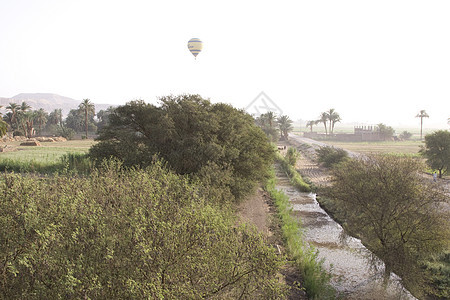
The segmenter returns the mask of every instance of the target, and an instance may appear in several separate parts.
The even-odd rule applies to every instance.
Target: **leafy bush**
[[[303,180],[302,176],[298,173],[294,167],[289,163],[287,158],[283,158],[280,154],[277,154],[277,159],[280,163],[283,169],[288,175],[290,179],[291,184],[293,184],[299,191],[306,192],[311,192],[311,186]]]
[[[289,147],[287,151],[286,158],[285,158],[290,165],[294,167],[295,167],[298,157],[299,159],[300,154],[297,149],[293,147]]]
[[[59,175],[47,178],[6,174],[0,179],[0,264],[2,271],[0,278],[0,299],[180,299],[223,298],[236,299],[240,297],[273,299],[284,298],[285,292],[284,286],[278,282],[276,274],[281,262],[273,248],[266,245],[264,239],[254,230],[245,226],[237,227],[232,211],[214,206],[201,194],[202,190],[188,183],[187,179],[166,171],[159,162],[143,170],[124,171],[118,163],[107,163],[86,178]]]
[[[72,140],[74,137],[76,133],[75,130],[74,130],[71,128],[60,126],[58,126],[57,129],[57,135],[61,136],[67,139],[68,140]]]
[[[411,133],[407,131],[403,131],[399,136],[400,139],[403,140],[408,140],[412,137],[412,133]]]
[[[326,146],[322,147],[318,148],[320,149],[316,149],[317,158],[319,163],[321,163],[326,167],[331,167],[334,165],[346,160],[348,157],[348,153],[344,150],[340,148],[337,148]]]

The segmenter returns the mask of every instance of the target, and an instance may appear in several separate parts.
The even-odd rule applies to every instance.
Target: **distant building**
[[[369,125],[371,126],[354,126],[354,134],[338,133],[328,137],[338,141],[360,142],[369,141],[381,141],[383,140],[380,134],[379,128],[376,126]],[[319,134],[316,132],[304,132],[303,135],[305,137],[315,139],[320,139],[325,137],[325,134]]]

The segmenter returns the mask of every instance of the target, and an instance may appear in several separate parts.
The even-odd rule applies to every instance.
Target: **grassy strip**
[[[276,179],[273,172],[271,177],[266,184],[265,189],[273,199],[278,212],[278,217],[281,221],[283,238],[288,254],[292,259],[301,272],[304,281],[303,285],[310,299],[335,299],[335,292],[329,282],[330,276],[323,267],[323,261],[317,259],[317,252],[315,248],[307,244],[303,239],[302,229],[299,221],[295,218],[291,216],[291,208],[288,196],[275,188]]]
[[[278,153],[276,158],[280,163],[283,169],[288,175],[290,179],[291,184],[299,190],[299,191],[304,192],[311,192],[311,188],[309,184],[305,182],[301,176],[295,169],[288,161],[288,160]]]
[[[56,173],[73,172],[79,174],[88,174],[93,165],[91,161],[86,154],[76,153],[69,153],[62,155],[59,161],[48,161],[28,160],[24,161],[6,158],[0,160],[0,171],[3,172],[30,173],[51,174]]]

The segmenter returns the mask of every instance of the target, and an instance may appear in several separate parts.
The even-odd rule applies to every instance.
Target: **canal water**
[[[287,176],[282,172],[277,172],[277,189],[283,191],[289,198],[293,209],[292,214],[300,219],[304,230],[304,236],[308,243],[318,249],[318,257],[324,261],[324,266],[332,276],[331,284],[342,295],[342,299],[416,299],[402,287],[400,280],[396,275],[392,274],[387,287],[383,287],[384,264],[378,259],[362,244],[360,240],[346,235],[342,227],[331,218],[327,214],[320,206],[316,200],[315,194],[299,192],[291,185]]]

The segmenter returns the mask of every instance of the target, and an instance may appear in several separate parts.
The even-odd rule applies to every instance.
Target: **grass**
[[[304,241],[301,224],[298,220],[291,215],[291,207],[288,196],[274,187],[276,181],[274,171],[266,184],[265,189],[274,201],[277,211],[277,215],[282,225],[282,234],[288,254],[302,273],[303,285],[310,299],[335,299],[335,291],[330,284],[330,275],[323,267],[323,261],[318,259],[316,249]]]
[[[418,151],[420,150],[420,146],[424,145],[424,143],[420,141],[414,140],[408,141],[395,141],[373,142],[349,142],[327,141],[321,141],[331,146],[337,147],[364,154],[371,153],[386,153],[405,154],[418,155]]]
[[[20,142],[9,142],[8,146],[16,147],[17,151],[0,152],[0,171],[29,172],[34,172],[47,174],[52,173],[71,170],[80,173],[87,173],[91,166],[89,159],[85,157],[89,149],[95,142],[92,140],[75,140],[64,142],[41,143],[41,146],[20,146]]]
[[[6,160],[10,160],[18,162],[52,163],[58,162],[65,154],[86,154],[91,146],[97,143],[92,140],[70,140],[72,141],[60,142],[42,142],[40,146],[20,146],[20,142],[9,142],[7,146],[12,146],[17,148],[17,151],[4,152],[0,153],[0,163]]]

